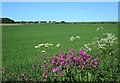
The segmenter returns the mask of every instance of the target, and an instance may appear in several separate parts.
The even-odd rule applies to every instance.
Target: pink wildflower
[[[62,75],[65,73],[63,72],[58,73],[61,75]]]
[[[82,69],[86,68],[85,67],[84,63],[82,66]]]
[[[98,58],[94,59],[93,62],[94,66],[92,67],[96,68],[98,64]]]
[[[5,68],[2,68],[2,71],[5,71]]]
[[[73,48],[72,47],[71,52],[72,56],[75,57],[76,57],[76,55]]]
[[[52,62],[50,63],[55,64],[55,55],[52,59],[51,57]]]
[[[93,57],[92,56],[88,54],[86,55],[88,60],[89,60]]]
[[[5,68],[2,68],[2,73],[5,73]]]
[[[61,61],[65,60],[63,58],[63,54],[62,52],[59,56],[58,60]]]
[[[85,51],[83,47],[81,51],[80,49],[80,54],[83,55],[85,54]]]
[[[60,67],[56,67],[58,68],[53,69],[53,72],[58,72],[60,69]]]
[[[66,57],[66,61],[68,61],[70,59],[70,55],[69,53]]]

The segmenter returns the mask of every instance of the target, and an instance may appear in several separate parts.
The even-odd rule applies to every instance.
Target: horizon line
[[[120,20],[97,20],[99,21],[95,20],[96,21],[92,20],[94,21],[90,20],[92,21],[71,21],[59,20],[60,21],[56,20],[16,20],[12,18],[8,17],[0,17],[0,19],[5,18],[11,19],[12,20],[16,22],[19,21],[23,21],[27,22],[34,21],[40,21],[38,22],[43,21],[45,21],[50,22],[48,21],[55,22],[53,21],[58,22],[64,21],[67,22],[118,22]]]

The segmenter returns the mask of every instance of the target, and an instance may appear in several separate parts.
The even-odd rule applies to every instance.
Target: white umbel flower
[[[49,46],[53,46],[53,44],[49,44]]]
[[[45,44],[40,44],[37,46],[43,47],[44,45]]]
[[[72,36],[70,39],[70,41],[74,41],[76,39]]]
[[[80,39],[80,36],[76,36],[77,39]]]
[[[101,29],[99,28],[98,27],[96,31],[99,31]]]
[[[39,48],[39,46],[35,46],[35,48]]]
[[[59,42],[56,46],[56,47],[60,47],[60,43]]]
[[[46,53],[46,51],[44,50],[42,50],[42,53]]]
[[[91,51],[91,48],[88,48],[88,51]]]

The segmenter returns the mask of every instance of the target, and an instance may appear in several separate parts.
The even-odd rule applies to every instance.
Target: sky
[[[2,17],[7,17],[12,19],[16,21],[64,21],[73,22],[90,21],[117,21],[118,19],[118,3],[116,2],[2,2]]]
[[[3,2],[119,2],[120,0],[0,0]]]

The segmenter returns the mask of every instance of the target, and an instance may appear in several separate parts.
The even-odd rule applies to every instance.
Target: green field
[[[118,37],[118,25],[116,24],[103,24],[105,25],[99,24],[26,24],[24,25],[4,26],[2,28],[2,58],[2,64],[3,66],[2,71],[2,75],[3,81],[9,80],[24,81],[22,80],[31,81],[35,80],[40,81],[47,80],[49,81],[54,80],[54,76],[58,81],[67,80],[73,80],[86,81],[84,80],[91,81],[96,81],[94,80],[103,81],[120,81],[118,72],[119,72],[118,56],[118,51],[117,42],[115,45],[115,41]],[[69,60],[72,62],[69,62],[68,67],[65,67],[62,63],[61,68],[61,70],[56,74],[57,73],[52,71],[56,68],[55,64],[57,64],[57,61],[56,63],[52,65],[51,59],[53,58],[52,55],[55,55],[55,57],[61,53],[59,52],[63,52],[66,54],[71,53],[72,56]],[[84,56],[88,56],[87,54],[89,54],[93,58],[89,59],[93,65],[89,66],[87,66],[88,63],[89,65],[89,62],[86,63],[86,65],[85,69],[82,69],[82,67],[80,67],[82,63],[77,60],[80,65],[79,66],[75,64],[74,65],[70,64],[73,63],[75,57],[72,57],[73,56],[72,52],[70,52],[71,48],[75,48],[75,54],[76,54],[78,58],[82,56],[83,56],[79,51],[81,47],[85,48],[85,52],[88,53],[84,55]],[[36,44],[37,45],[42,43],[50,43],[54,45],[52,47],[46,48],[41,47],[38,49],[35,48]],[[99,44],[92,44],[93,40],[94,42],[94,37],[98,37],[100,38],[99,43],[102,39],[103,42]],[[90,43],[91,43],[92,49],[91,51],[87,51],[87,50],[84,45]],[[70,41],[71,36],[80,36],[80,40],[78,37],[78,39],[74,41]],[[113,35],[109,34],[110,35],[106,37],[103,33],[113,33]],[[63,72],[63,76],[59,77],[59,72]],[[105,45],[105,48],[98,48],[102,45]],[[56,47],[56,43],[57,44],[60,43],[60,47]],[[46,54],[42,53],[42,49],[46,51]],[[101,27],[104,27],[98,31],[96,30]],[[48,69],[46,68],[45,70],[45,65],[48,65]],[[48,78],[44,78],[46,74]],[[83,59],[84,62],[88,59]],[[91,61],[96,60],[94,63]],[[95,64],[97,64],[96,68],[95,69]],[[70,79],[72,75],[73,79]],[[110,45],[111,43],[112,41],[112,45]],[[66,61],[66,59],[63,60]],[[58,77],[55,76],[58,75]],[[56,66],[58,67],[59,65]]]
[[[3,26],[2,29],[2,34],[3,38],[2,42],[3,46],[3,54],[2,59],[3,67],[6,67],[11,68],[11,66],[16,65],[22,64],[23,63],[27,65],[27,64],[31,63],[33,58],[39,53],[41,53],[42,52],[38,50],[34,48],[34,47],[40,43],[47,43],[45,42],[51,43],[55,45],[58,43],[60,43],[64,50],[64,52],[69,52],[72,47],[77,50],[78,50],[86,43],[88,43],[92,41],[95,36],[100,35],[104,32],[107,32],[114,33],[117,37],[118,33],[118,29],[116,24],[101,25],[83,24],[84,25],[78,24],[29,24],[31,25],[26,25],[8,26]],[[61,48],[53,47],[49,47],[51,48],[47,49],[47,52],[49,52],[49,55],[47,56],[50,56],[55,53],[59,53],[60,49]],[[76,36],[76,35],[80,36],[80,39],[74,43],[70,42],[70,37],[72,36]],[[99,27],[102,26],[104,29],[99,32],[98,32],[95,30]]]

